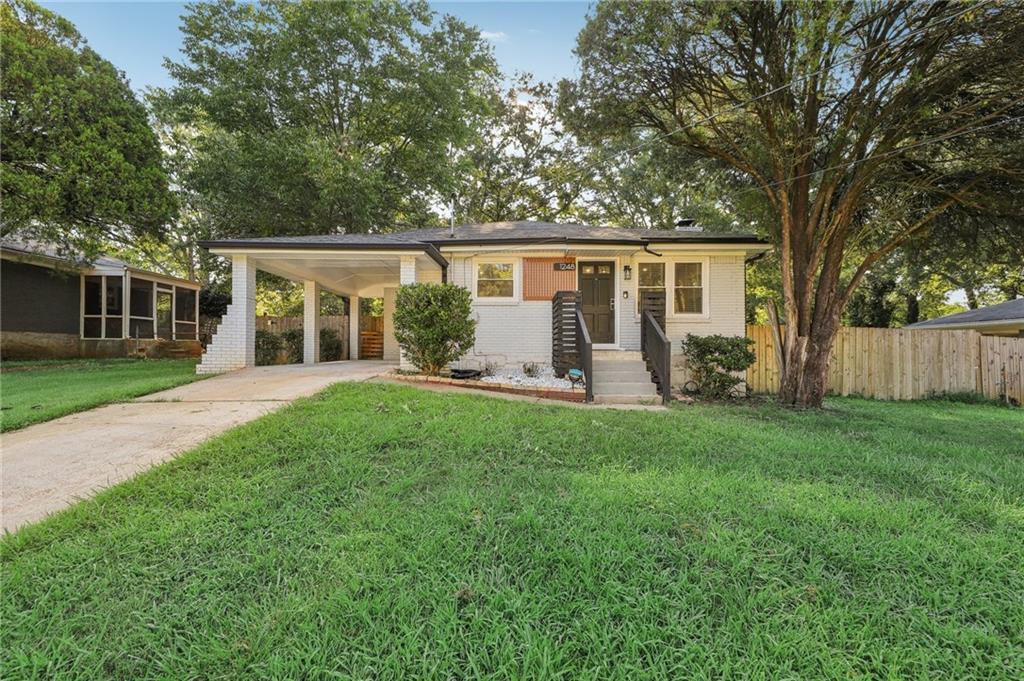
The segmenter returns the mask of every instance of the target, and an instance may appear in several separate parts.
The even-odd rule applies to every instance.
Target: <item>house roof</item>
[[[209,248],[331,248],[370,249],[442,247],[452,245],[545,244],[598,244],[633,245],[682,243],[741,244],[762,245],[767,243],[750,233],[714,233],[700,231],[629,229],[585,225],[527,221],[515,221],[457,225],[452,231],[448,228],[431,228],[389,233],[361,234],[339,234],[235,239],[199,242],[203,246]]]
[[[976,309],[915,323],[907,326],[906,328],[922,329],[951,327],[968,328],[972,326],[984,326],[996,324],[1020,322],[1024,326],[1024,297],[999,304]]]
[[[198,287],[198,283],[190,280],[163,274],[135,267],[125,261],[108,255],[102,254],[88,262],[79,255],[62,253],[55,245],[31,240],[6,239],[0,240],[0,252],[5,255],[10,255],[48,267],[76,271],[83,270],[128,270],[139,275],[189,284]]]

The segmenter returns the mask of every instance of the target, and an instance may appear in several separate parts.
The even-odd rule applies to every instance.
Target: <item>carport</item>
[[[198,373],[219,373],[255,365],[255,301],[256,271],[261,270],[304,284],[303,349],[304,364],[315,364],[319,359],[320,291],[326,290],[349,299],[352,318],[350,325],[350,346],[353,350],[352,359],[358,359],[359,333],[358,313],[360,299],[364,297],[384,298],[384,360],[401,362],[401,354],[394,340],[392,324],[395,292],[400,285],[418,282],[441,282],[447,280],[447,262],[434,247],[428,244],[397,243],[385,235],[360,235],[359,243],[346,242],[345,235],[336,235],[335,240],[315,243],[299,239],[245,240],[200,242],[214,254],[230,258],[232,266],[232,302],[197,368]]]

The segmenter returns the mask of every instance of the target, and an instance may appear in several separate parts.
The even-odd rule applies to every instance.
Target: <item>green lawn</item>
[[[190,382],[198,378],[195,373],[196,360],[154,360],[108,359],[104,360],[68,360],[33,362],[3,362],[4,371],[0,376],[0,430],[7,431],[110,403],[136,397]]]
[[[435,394],[408,387],[346,383],[231,432],[164,466],[3,540],[0,650],[3,678],[565,678],[1024,678],[1024,411],[986,405],[831,400],[825,413],[797,413],[767,405],[678,407],[665,414],[532,405],[469,395]]]

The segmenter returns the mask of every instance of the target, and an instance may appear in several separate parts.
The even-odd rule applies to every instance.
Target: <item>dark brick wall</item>
[[[25,331],[47,333],[79,334],[80,298],[79,287],[80,281],[78,275],[66,275],[44,267],[4,260],[0,264],[0,327],[5,331]]]

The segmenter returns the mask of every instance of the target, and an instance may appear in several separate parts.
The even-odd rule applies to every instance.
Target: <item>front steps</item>
[[[663,401],[639,352],[619,351],[594,351],[593,356],[593,391],[595,403],[614,404],[659,404]]]

